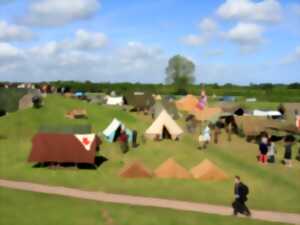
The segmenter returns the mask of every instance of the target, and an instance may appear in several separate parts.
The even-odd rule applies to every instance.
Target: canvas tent
[[[29,162],[48,163],[46,162],[63,163],[83,163],[94,164],[95,162],[96,151],[101,143],[99,137],[94,134],[87,134],[81,135],[67,134],[45,133],[37,133],[32,140],[32,149],[28,159]]]
[[[176,107],[180,110],[190,112],[195,109],[198,103],[198,101],[197,97],[196,97],[192,95],[188,95],[184,97],[177,101],[176,102]]]
[[[156,177],[161,178],[169,178],[182,179],[186,179],[191,178],[191,174],[182,166],[175,161],[174,159],[170,158],[163,163],[156,169],[154,173]]]
[[[122,177],[129,178],[148,178],[152,176],[150,171],[147,169],[145,167],[141,162],[137,161],[134,162],[124,166],[124,168],[120,171],[119,175]]]
[[[115,97],[107,96],[107,100],[106,103],[107,105],[116,106],[122,106],[124,103],[123,97]]]
[[[19,109],[25,109],[33,107],[33,102],[32,100],[34,96],[33,94],[27,94],[23,96],[19,101]]]
[[[279,117],[283,115],[278,111],[270,111],[272,110],[268,111],[258,110],[257,109],[253,111],[253,116],[257,116],[268,117]]]
[[[150,93],[146,92],[129,92],[131,93],[126,93],[124,96],[124,102],[125,104],[133,106],[133,110],[139,111],[148,110],[154,105],[155,101],[154,97]]]
[[[197,179],[205,181],[216,181],[223,180],[228,178],[228,175],[222,170],[209,160],[206,159],[190,170],[191,173],[195,179]]]
[[[120,134],[121,130],[124,130],[125,128],[125,131],[128,136],[128,142],[132,142],[133,140],[133,133],[130,129],[126,128],[124,124],[120,121],[118,119],[114,118],[110,124],[108,126],[103,132],[103,134],[110,143],[115,142],[118,138]]]
[[[239,117],[235,116],[234,119],[237,126],[246,136],[257,136],[261,134],[261,132],[269,131],[274,130],[282,130],[284,125],[281,121],[278,121],[266,118],[266,117],[246,116]]]
[[[146,130],[145,134],[147,138],[154,139],[158,138],[161,139],[168,139],[177,140],[183,132],[183,131],[172,118],[166,111],[167,110],[163,110],[160,114],[148,129]]]
[[[175,102],[170,102],[166,100],[162,100],[164,101],[159,101],[157,102],[151,107],[150,112],[152,116],[152,118],[157,118],[162,111],[165,110],[166,110],[171,117],[176,120],[177,119],[179,118],[179,114],[177,109],[174,103]]]
[[[285,111],[284,114],[285,119],[289,120],[290,122],[294,122],[296,118],[297,114],[300,115],[300,103],[285,103],[284,105],[283,103],[284,111]]]
[[[18,110],[19,108],[19,101],[22,97],[28,93],[28,91],[27,89],[9,88],[0,88],[0,109],[5,111],[6,112],[14,112]]]

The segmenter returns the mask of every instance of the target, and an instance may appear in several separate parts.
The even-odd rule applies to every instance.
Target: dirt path
[[[117,194],[112,194],[101,192],[84,191],[82,190],[57,186],[51,186],[25,182],[14,181],[4,180],[0,179],[0,186],[2,187],[27,191],[58,195],[76,198],[91,200],[102,202],[133,205],[140,206],[145,206],[174,209],[177,210],[198,212],[212,214],[223,215],[227,216],[232,214],[232,209],[228,207],[213,205],[201,203],[195,203],[182,201],[162,199],[158,198],[140,197],[127,195]],[[300,224],[300,214],[284,213],[278,212],[264,211],[252,210],[252,219],[262,220],[266,221],[287,223],[292,224]]]

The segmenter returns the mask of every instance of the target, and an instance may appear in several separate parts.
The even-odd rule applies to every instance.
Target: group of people
[[[275,163],[275,156],[277,152],[276,150],[275,143],[272,139],[272,137],[269,137],[267,133],[263,133],[261,136],[261,139],[259,143],[259,151],[260,153],[258,159],[262,164],[273,163]],[[292,149],[294,142],[293,138],[289,135],[285,137],[284,142],[284,154],[282,162],[284,164],[288,167],[292,167]]]

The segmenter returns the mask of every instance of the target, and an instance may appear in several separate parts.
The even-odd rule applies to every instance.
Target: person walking
[[[235,199],[233,203],[232,202],[233,211],[233,215],[236,216],[240,213],[245,215],[247,216],[251,216],[251,213],[249,209],[245,204],[248,199],[247,196],[249,194],[249,190],[248,186],[241,182],[241,180],[239,176],[235,176],[234,193]]]

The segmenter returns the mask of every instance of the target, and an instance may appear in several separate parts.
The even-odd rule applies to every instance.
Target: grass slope
[[[212,215],[188,212],[183,212],[172,210],[147,207],[138,207],[123,205],[100,203],[95,202],[49,195],[4,189],[0,188],[0,199],[1,205],[0,210],[1,224],[10,225],[14,224],[31,225],[50,225],[54,224],[67,225],[84,225],[88,224],[115,225],[129,225],[133,224],[146,225],[160,224],[169,225],[194,225],[198,224],[205,225],[211,225],[215,224],[222,225],[236,225],[240,224],[247,225],[279,225],[279,223],[272,223],[261,221],[256,221],[247,219]]]
[[[210,145],[207,151],[197,151],[197,135],[184,134],[182,139],[178,142],[167,141],[157,142],[148,141],[125,155],[121,154],[118,145],[105,142],[101,147],[101,154],[109,159],[96,170],[58,169],[40,169],[34,168],[26,162],[31,146],[31,138],[37,131],[41,124],[92,124],[94,132],[101,132],[115,116],[122,121],[130,128],[137,129],[141,135],[151,123],[151,119],[141,114],[128,113],[118,108],[93,105],[76,100],[66,99],[59,96],[47,96],[45,107],[38,110],[30,109],[13,113],[0,119],[0,135],[8,137],[0,140],[0,177],[9,179],[30,181],[55,185],[61,185],[92,190],[147,196],[151,196],[183,200],[204,202],[218,204],[230,205],[233,197],[233,183],[232,179],[220,182],[202,182],[194,180],[178,180],[148,179],[128,180],[118,177],[118,173],[125,163],[138,159],[144,162],[150,169],[154,169],[169,157],[173,157],[184,166],[189,169],[196,165],[204,159],[208,158],[222,168],[232,177],[238,173],[250,187],[249,206],[253,208],[300,213],[300,181],[299,172],[300,166],[298,162],[294,162],[294,168],[286,168],[279,164],[264,166],[257,164],[255,157],[257,153],[257,146],[237,137],[233,137],[233,143],[228,143],[223,136],[219,145]],[[69,120],[64,117],[64,112],[74,108],[86,108],[90,117],[86,120]],[[282,157],[282,148],[279,148],[278,158]],[[184,121],[179,121],[180,126],[184,127]]]

